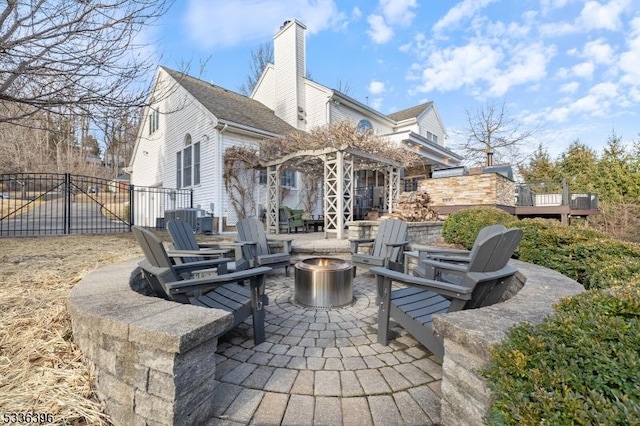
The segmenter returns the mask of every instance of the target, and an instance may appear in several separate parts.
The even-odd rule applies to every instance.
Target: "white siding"
[[[418,124],[420,129],[419,134],[427,139],[427,130],[438,137],[437,145],[444,146],[445,136],[445,131],[442,127],[433,108],[429,108],[429,109],[421,114],[418,118]]]
[[[330,121],[333,122],[349,119],[357,123],[362,119],[366,119],[370,121],[376,133],[381,134],[387,134],[392,132],[392,127],[386,123],[373,117],[364,115],[340,103],[338,104],[330,101]]]
[[[273,111],[275,107],[275,71],[273,65],[268,65],[253,94],[252,98],[260,102]]]
[[[330,95],[329,91],[320,88],[316,85],[308,81],[305,82],[306,94],[306,110],[307,130],[327,124],[327,101]]]

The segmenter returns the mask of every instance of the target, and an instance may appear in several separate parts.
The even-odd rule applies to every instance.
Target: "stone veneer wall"
[[[495,173],[487,173],[485,174],[471,175],[447,177],[447,178],[428,179],[422,180],[419,184],[419,189],[427,191],[431,199],[432,206],[485,205],[494,205],[515,206],[515,183],[502,175]]]
[[[444,337],[445,354],[443,362],[441,419],[443,425],[484,425],[483,419],[488,412],[491,400],[491,394],[485,380],[479,372],[491,362],[490,349],[502,341],[507,331],[512,326],[526,321],[536,325],[553,312],[552,306],[563,297],[571,296],[584,291],[582,285],[552,270],[527,263],[511,260],[512,264],[519,269],[517,277],[524,285],[520,291],[508,300],[494,305],[478,309],[461,311],[433,317],[433,322],[436,332]]]
[[[407,222],[408,228],[408,242],[418,244],[432,244],[437,242],[441,237],[442,233],[442,229],[444,222],[440,221],[432,221],[428,222]],[[356,221],[347,223],[348,227],[348,239],[362,239],[375,238],[379,227],[380,221],[376,220],[370,221],[364,220],[362,221]]]
[[[145,295],[138,292],[143,286],[136,260],[103,267],[87,275],[72,290],[68,299],[68,310],[71,317],[74,341],[83,352],[85,358],[95,365],[96,382],[95,387],[98,396],[105,405],[105,411],[116,425],[151,424],[181,425],[200,424],[213,417],[213,397],[217,336],[232,324],[232,315],[224,311],[181,304]]]

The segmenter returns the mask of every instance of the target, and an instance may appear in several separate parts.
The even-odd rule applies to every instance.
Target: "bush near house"
[[[537,219],[519,220],[497,209],[474,208],[451,215],[444,224],[443,235],[447,242],[471,246],[479,229],[487,225],[498,223],[523,228],[523,238],[514,256],[521,260],[551,268],[582,283],[588,291],[577,296],[563,300],[556,307],[557,312],[539,325],[522,324],[511,329],[506,338],[493,352],[493,363],[485,373],[494,399],[487,422],[491,424],[585,424],[640,424],[640,387],[636,384],[640,368],[640,245],[618,241],[604,234],[587,228],[565,226],[556,221]]]

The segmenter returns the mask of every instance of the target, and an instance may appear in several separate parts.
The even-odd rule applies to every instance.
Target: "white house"
[[[256,146],[261,140],[290,132],[296,129],[304,131],[329,123],[346,119],[351,119],[373,129],[377,133],[420,153],[435,168],[457,166],[462,158],[445,147],[446,131],[433,102],[424,103],[389,115],[385,115],[344,94],[306,78],[305,59],[305,25],[295,20],[285,22],[274,38],[274,64],[267,65],[250,98],[165,67],[158,68],[152,92],[151,106],[146,109],[144,122],[140,128],[129,168],[133,185],[172,188],[189,188],[193,190],[194,205],[213,210],[213,215],[224,220],[218,222],[219,231],[223,231],[223,222],[233,226],[238,219],[229,202],[222,177],[224,150],[233,145]],[[295,172],[283,179],[289,189],[285,202],[292,207],[298,207],[297,186],[299,180]],[[263,204],[267,193],[263,184],[256,182],[258,204]]]

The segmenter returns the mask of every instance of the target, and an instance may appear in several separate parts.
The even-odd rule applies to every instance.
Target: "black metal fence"
[[[135,187],[124,182],[78,175],[46,173],[17,173],[15,174],[0,174],[0,236],[23,236],[69,234],[113,233],[130,231],[132,225],[138,225],[154,227],[162,224],[165,210],[191,208],[193,201],[192,191],[150,187]]]
[[[598,210],[598,195],[590,192],[572,193],[567,180],[561,181],[553,181],[525,183],[516,185],[516,206],[544,207],[549,206],[570,206],[571,209],[580,210]]]

